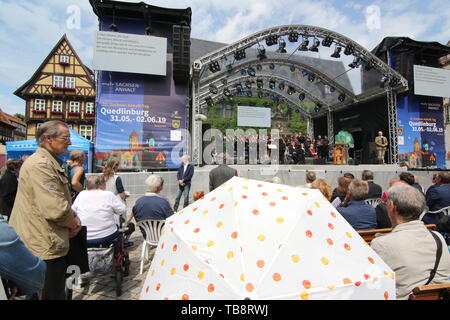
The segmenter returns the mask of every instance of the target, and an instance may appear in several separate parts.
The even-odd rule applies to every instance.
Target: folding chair
[[[8,300],[6,294],[3,284],[1,276],[0,278],[0,300]]]
[[[426,210],[420,215],[419,220],[422,220],[426,213],[427,214],[438,214],[443,213],[445,215],[450,215],[450,206],[448,206],[435,211],[429,211],[427,212]]]
[[[137,226],[143,229],[145,233],[145,237],[143,242],[142,249],[140,267],[140,274],[143,274],[143,269],[144,261],[147,255],[147,245],[151,247],[157,247],[161,234],[163,228],[165,224],[165,220],[145,219],[137,222]]]
[[[446,283],[442,284],[425,285],[414,288],[412,292],[409,297],[409,300],[449,300],[450,288],[450,283]]]
[[[381,201],[381,199],[379,198],[369,198],[364,200],[366,204],[372,205],[375,208]]]

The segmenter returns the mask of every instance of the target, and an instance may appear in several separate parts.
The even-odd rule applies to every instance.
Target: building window
[[[62,113],[63,101],[53,101],[52,104],[52,113]]]
[[[65,82],[65,88],[75,89],[75,77],[66,77]]]
[[[86,102],[86,114],[94,114],[94,103],[92,102]]]
[[[59,88],[63,88],[64,86],[64,77],[62,76],[54,75],[53,78],[53,87]]]
[[[65,55],[60,55],[60,58],[59,63],[62,64],[69,64],[70,61],[69,56]]]
[[[34,110],[35,111],[40,111],[44,112],[46,108],[46,100],[42,99],[35,99]]]
[[[76,101],[70,101],[69,108],[69,113],[79,113],[80,111],[80,102]]]
[[[91,140],[92,140],[93,128],[93,126],[91,125],[80,125],[80,135],[86,139]]]

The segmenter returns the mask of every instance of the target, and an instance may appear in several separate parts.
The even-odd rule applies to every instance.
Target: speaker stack
[[[175,82],[182,82],[186,83],[189,81],[190,67],[190,48],[191,44],[190,39],[191,28],[187,26],[175,25],[173,27],[173,77]]]

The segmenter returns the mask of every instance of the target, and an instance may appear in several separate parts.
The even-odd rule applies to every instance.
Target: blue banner
[[[186,84],[175,83],[172,76],[173,51],[171,47],[172,39],[172,25],[160,25],[156,36],[168,38],[167,69],[166,76],[147,75],[143,74],[99,71],[98,78],[96,121],[96,161],[97,169],[101,168],[110,157],[116,157],[120,159],[122,169],[131,169],[140,170],[145,169],[178,168],[180,154],[186,151],[187,144],[184,132],[188,124],[187,106],[188,102],[187,96],[188,92]],[[115,21],[120,33],[144,34],[146,24],[140,20],[119,19],[116,16]],[[103,19],[100,24],[100,31],[108,31],[112,20]],[[172,159],[172,151],[177,146],[177,150],[176,159]]]

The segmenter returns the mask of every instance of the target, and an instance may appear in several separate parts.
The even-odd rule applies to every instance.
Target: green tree
[[[25,121],[25,116],[23,114],[19,113],[15,113],[13,116],[23,121]]]

